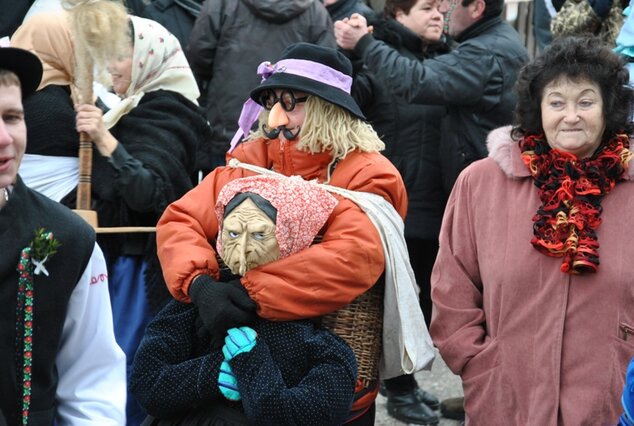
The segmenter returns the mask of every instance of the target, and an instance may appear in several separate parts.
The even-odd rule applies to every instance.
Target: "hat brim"
[[[28,97],[36,91],[41,81],[43,69],[40,61],[36,55],[26,50],[17,48],[6,47],[0,49],[0,69],[4,69],[12,72],[16,74],[20,81],[22,96],[24,98]]]
[[[251,91],[250,96],[255,102],[259,101],[259,95],[264,91],[268,89],[288,89],[301,91],[321,98],[344,109],[353,115],[363,120],[367,119],[351,95],[342,90],[321,82],[297,75],[280,72],[272,75],[268,78],[256,88]]]

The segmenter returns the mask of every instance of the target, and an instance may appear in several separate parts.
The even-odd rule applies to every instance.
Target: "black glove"
[[[238,327],[251,324],[256,320],[256,304],[249,296],[239,279],[226,282],[218,281],[207,275],[201,275],[194,280],[189,289],[189,294],[193,302],[197,306],[200,317],[205,327],[212,337],[212,347],[217,348],[222,347],[229,328]]]

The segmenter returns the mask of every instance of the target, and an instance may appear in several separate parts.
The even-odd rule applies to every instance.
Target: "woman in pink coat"
[[[521,72],[517,87],[519,96],[514,126],[495,130],[488,137],[489,157],[473,164],[461,174],[450,197],[442,226],[439,252],[432,278],[432,299],[435,307],[430,332],[447,365],[463,379],[467,425],[616,425],[622,410],[620,403],[626,368],[634,353],[634,231],[631,221],[634,204],[634,169],[630,167],[630,124],[632,93],[627,86],[628,73],[615,53],[595,40],[583,38],[563,38],[556,41]]]

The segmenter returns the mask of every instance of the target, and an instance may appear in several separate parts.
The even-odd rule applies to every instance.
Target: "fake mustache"
[[[283,126],[278,127],[267,132],[267,126],[263,125],[262,130],[266,137],[270,139],[276,139],[281,132],[287,140],[295,140],[298,136],[301,129],[299,126],[297,130],[294,134],[290,129]]]

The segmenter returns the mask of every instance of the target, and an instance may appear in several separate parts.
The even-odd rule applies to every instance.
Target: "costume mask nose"
[[[268,121],[268,126],[272,129],[276,129],[281,126],[286,126],[289,122],[288,116],[279,102],[274,105],[269,114]]]
[[[246,233],[241,239],[237,249],[238,261],[237,263],[238,275],[243,275],[247,272],[248,268],[247,255],[247,249],[248,245]]]

